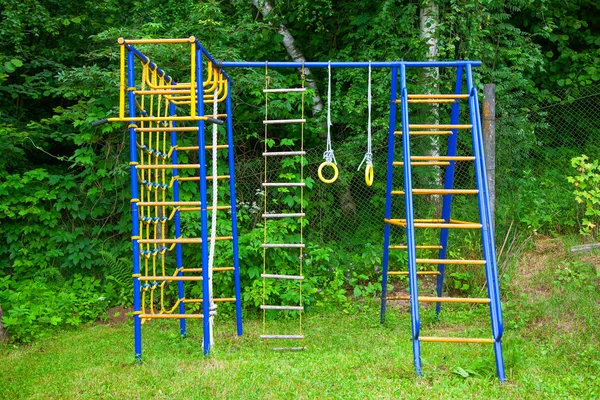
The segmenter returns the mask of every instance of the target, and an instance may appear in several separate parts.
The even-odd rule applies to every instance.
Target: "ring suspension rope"
[[[213,272],[216,238],[217,216],[218,186],[217,151],[217,137],[218,129],[217,124],[213,124],[212,131],[212,203],[211,224],[211,229],[210,244],[208,264],[209,286],[210,316],[210,343],[212,347],[214,344],[213,332],[214,318],[217,314],[217,307],[214,301],[213,284]],[[217,119],[218,113],[218,89],[215,87],[213,101],[213,118]]]
[[[318,175],[321,181],[328,184],[335,182],[337,180],[339,173],[336,160],[334,154],[331,143],[331,134],[330,129],[332,124],[331,121],[331,63],[329,60],[328,67],[328,95],[327,118],[327,137],[326,150],[322,157],[326,160],[319,167],[318,171]],[[325,166],[331,166],[334,172],[333,178],[328,179],[323,176],[322,171]]]
[[[367,141],[367,150],[362,161],[357,170],[360,170],[361,166],[366,162],[365,175],[365,181],[368,186],[372,186],[374,178],[374,173],[372,159],[372,139],[371,124],[372,102],[372,94],[371,63],[369,60],[368,73],[368,112]]]

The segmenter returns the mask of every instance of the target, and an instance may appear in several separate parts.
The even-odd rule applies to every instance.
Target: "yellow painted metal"
[[[412,191],[413,195],[436,195],[457,194],[477,194],[479,191],[476,189],[413,189]],[[406,192],[402,191],[392,191],[391,194],[394,195],[402,195]]]
[[[460,343],[472,343],[491,344],[495,343],[493,339],[479,338],[469,338],[447,337],[424,337],[422,336],[418,339],[423,342],[437,342]]]
[[[202,243],[202,238],[174,238],[176,239],[168,238],[163,239],[141,239],[137,241],[141,244],[189,244]],[[215,240],[220,241],[232,240],[234,238],[231,236],[223,236],[221,237],[216,237]],[[210,237],[209,240],[210,242]]]
[[[437,271],[417,271],[417,275],[439,275],[441,274]],[[390,271],[389,270],[388,275],[397,275],[406,276],[408,275],[408,271]]]
[[[409,131],[410,136],[416,136],[435,135],[451,135],[453,131],[441,130],[429,130],[425,131]],[[402,131],[394,131],[395,135],[402,135]]]
[[[204,116],[164,116],[162,117],[136,117],[114,118],[108,118],[108,122],[152,122],[175,121],[194,121],[205,120],[208,118]]]
[[[195,43],[195,37],[190,37],[188,38],[181,38],[159,39],[124,39],[123,42],[125,44],[166,44],[189,43]]]
[[[135,128],[136,132],[179,132],[198,131],[198,127],[154,127],[150,128]]]
[[[202,276],[142,276],[138,278],[138,279],[142,281],[198,281],[202,280]]]
[[[451,218],[450,221],[451,223],[464,224],[470,224],[474,222],[460,220],[456,220]]]
[[[200,206],[200,201],[162,201],[164,202],[158,201],[144,201],[146,202],[139,201],[141,202],[137,202],[138,206]]]
[[[410,99],[409,97],[408,103],[427,103],[431,104],[444,103],[453,103],[457,100],[451,99],[434,98],[430,99]],[[402,100],[401,99],[396,101],[397,104],[401,104]]]
[[[190,50],[190,69],[191,67],[190,76],[190,83],[191,87],[190,94],[190,115],[194,117],[196,116],[196,91],[197,93],[196,84],[196,45],[195,41],[191,43]],[[202,80],[202,77],[198,77],[198,79]]]
[[[146,165],[137,165],[136,168],[141,170],[144,169],[199,169],[199,164],[148,164]]]
[[[234,267],[217,267],[213,268],[214,273],[215,272],[229,271],[233,271],[234,269]],[[200,273],[202,272],[202,268],[182,268],[181,271],[184,272],[191,272]]]
[[[173,90],[165,89],[146,89],[142,90],[136,90],[133,92],[137,95],[162,95],[183,94],[189,94],[191,90],[187,89],[171,89]]]
[[[374,170],[372,165],[370,164],[369,163],[366,167],[365,172],[365,179],[366,185],[370,187],[373,184],[374,180]]]
[[[125,68],[125,46],[122,38],[119,39],[120,49],[120,95],[119,114],[119,118],[123,119],[125,115],[125,95],[127,87],[126,88],[125,77],[126,73]]]
[[[416,228],[435,228],[442,229],[446,228],[453,229],[481,229],[482,225],[478,223],[461,224],[443,223],[415,223],[414,226]]]
[[[191,177],[179,177],[178,180],[181,181],[200,181],[200,177],[197,177],[193,176]],[[221,175],[217,176],[218,181],[219,180],[230,179],[230,175]],[[206,179],[208,180],[212,180],[213,178],[213,176],[207,176]]]
[[[192,207],[188,208],[180,208],[181,213],[182,212],[186,212],[199,211],[201,210],[200,207]],[[227,210],[231,209],[231,206],[217,206],[217,210]],[[206,208],[208,211],[212,211],[214,207],[210,206]]]
[[[448,166],[451,164],[448,162],[411,162],[411,166]],[[393,162],[393,166],[403,166],[405,162]]]
[[[429,99],[433,98],[454,99],[465,99],[469,98],[469,94],[408,94],[408,98],[411,99]]]
[[[426,249],[437,250],[442,249],[442,246],[438,245],[416,245],[416,249]],[[391,245],[390,244],[389,249],[395,249],[406,250],[408,247],[405,245]]]
[[[155,314],[143,313],[145,314],[140,314],[140,318],[145,319],[155,319],[153,318],[160,319],[202,319],[204,315],[200,314]]]
[[[426,303],[466,303],[485,304],[490,303],[490,298],[467,298],[445,297],[423,296],[418,296],[418,301]],[[387,297],[388,300],[409,300],[411,296],[394,296],[392,297]]]
[[[212,301],[216,303],[219,302],[233,302],[237,299],[233,298],[213,298]],[[185,303],[202,303],[203,301],[203,299],[186,299],[182,301]]]
[[[411,161],[472,161],[476,158],[473,156],[411,156]]]
[[[196,151],[200,148],[197,146],[189,146],[187,147],[178,147],[177,150],[180,151]],[[227,149],[228,147],[228,145],[217,145],[216,148],[219,149]],[[208,150],[212,149],[212,145],[209,145],[205,146],[205,149]]]
[[[471,129],[473,125],[469,124],[409,124],[409,128],[412,129]]]
[[[476,260],[470,259],[472,260],[464,259],[466,260],[448,259],[425,259],[417,258],[416,261],[417,264],[432,264],[436,265],[440,264],[465,265],[485,265],[487,261],[483,260]]]

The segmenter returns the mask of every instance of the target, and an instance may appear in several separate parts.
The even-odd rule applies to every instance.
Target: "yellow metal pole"
[[[191,51],[190,60],[191,69],[190,74],[190,84],[191,88],[190,95],[190,115],[194,118],[196,115],[196,78],[197,80],[196,73],[196,44],[195,40],[190,42],[190,47]],[[199,77],[200,79],[203,77]]]
[[[123,38],[119,38],[118,42],[120,45],[120,89],[119,112],[119,118],[122,119],[124,118],[125,110],[125,94],[126,90],[125,77],[125,46]]]

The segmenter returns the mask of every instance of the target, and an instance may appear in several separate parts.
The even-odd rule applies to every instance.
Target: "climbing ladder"
[[[304,166],[305,162],[304,139],[304,125],[306,121],[304,114],[304,98],[306,91],[304,69],[302,67],[302,86],[298,88],[269,88],[270,80],[267,66],[265,66],[265,87],[263,91],[265,95],[264,144],[264,182],[262,183],[264,203],[264,209],[262,214],[264,231],[263,256],[263,271],[261,275],[263,282],[263,303],[260,307],[263,311],[263,331],[261,337],[266,347],[269,347],[269,341],[274,341],[287,343],[300,341],[300,345],[274,347],[270,349],[277,351],[301,351],[306,349],[302,342],[304,338],[302,330],[302,315],[304,310],[302,298],[303,260],[305,245],[303,241],[304,205]],[[288,151],[269,151],[269,126],[287,124],[300,125],[301,135],[300,150]],[[301,94],[301,118],[279,120],[269,119],[269,95],[294,94]],[[298,305],[277,305],[267,304],[267,286],[271,280],[279,280],[294,281],[298,283]],[[269,182],[268,167],[270,159],[280,164],[283,157],[300,157],[300,182]],[[268,240],[268,225],[270,220],[283,219],[299,219],[299,243],[273,243]],[[269,213],[268,193],[270,188],[278,188],[278,190],[300,190],[300,203],[298,212]],[[299,315],[299,332],[288,334],[267,332],[267,313],[271,311],[297,311]],[[282,266],[274,265],[269,265],[267,251],[280,251],[280,249],[299,249],[298,261],[298,275],[280,274],[278,270]]]
[[[384,322],[387,300],[408,300],[410,306],[414,364],[417,375],[421,375],[421,342],[478,343],[493,345],[498,376],[501,381],[505,380],[501,341],[503,329],[494,239],[485,166],[477,90],[473,84],[472,67],[476,62],[465,61],[414,65],[402,62],[392,68],[386,204],[381,310],[381,321]],[[442,303],[459,303],[482,304],[489,306],[491,323],[491,334],[488,338],[420,336],[421,329],[419,307],[421,303],[436,303],[436,312],[439,317]],[[484,298],[443,297],[443,284],[446,265],[452,267],[459,264],[485,269],[488,296]],[[410,94],[407,87],[406,69],[413,66],[428,67],[456,67],[455,94]],[[455,229],[475,229],[481,231],[483,259],[469,260],[447,259],[449,231]],[[451,103],[450,124],[410,124],[409,119],[409,106],[414,103],[438,104]],[[411,137],[426,136],[431,135],[448,135],[447,155],[417,156],[411,154]],[[460,221],[451,218],[452,199],[454,195],[476,195],[479,211],[479,222]],[[413,166],[422,166],[445,168],[443,188],[412,188]],[[434,219],[416,218],[414,214],[413,195],[443,196],[441,218]],[[454,189],[455,166],[457,162],[474,162],[476,189]],[[399,296],[387,296],[387,283],[389,275],[408,275],[409,295]],[[389,270],[390,250],[408,251],[408,271]],[[432,275],[437,277],[436,296],[419,296],[418,277]],[[457,155],[457,141],[459,132],[471,131],[473,155]],[[417,243],[418,230],[427,229],[440,229],[439,244]],[[405,203],[405,219],[392,218],[392,199],[393,195],[403,195]],[[406,245],[390,245],[391,225],[405,227]],[[403,166],[404,190],[393,190],[393,168]],[[469,123],[459,123],[461,101],[468,102]],[[395,161],[395,148],[394,139],[397,134],[402,138],[402,161]],[[439,251],[438,258],[417,258],[417,251]],[[396,131],[396,118],[398,105],[400,109],[401,131]],[[434,265],[436,270],[417,270],[417,266]],[[466,71],[466,81],[467,93],[462,93],[463,83],[463,70]]]
[[[121,56],[120,71],[120,100],[119,117],[97,121],[94,125],[109,122],[128,122],[130,145],[131,202],[133,266],[135,358],[141,360],[142,352],[141,327],[143,323],[155,319],[178,319],[180,323],[180,335],[186,336],[186,319],[203,319],[203,354],[208,354],[213,343],[212,324],[218,302],[236,302],[237,335],[242,335],[242,328],[234,176],[232,113],[229,77],[217,67],[217,63],[194,37],[182,39],[134,40],[119,39]],[[139,45],[189,45],[189,82],[179,84],[134,46]],[[214,298],[212,288],[212,272],[233,271],[234,297]],[[214,241],[231,241],[233,258],[231,266],[213,268]],[[216,236],[216,214],[229,210],[231,214],[231,236]],[[226,125],[226,144],[218,143],[217,129],[213,129],[211,144],[206,143],[205,128],[207,124]],[[217,150],[227,149],[229,174],[216,175]],[[218,205],[217,181],[229,180],[230,203]],[[181,202],[180,195],[184,184],[195,185],[199,200]],[[201,298],[188,298],[184,289],[184,282],[197,282],[202,284]],[[191,259],[185,263],[183,246],[192,247],[200,256],[200,266]],[[177,283],[177,300],[167,306],[168,296],[164,289],[170,283]],[[195,212],[198,216],[190,229],[183,229],[183,212]],[[202,303],[201,313],[190,313],[185,304]],[[198,164],[179,162],[187,159],[186,152],[198,154]],[[208,205],[207,180],[213,183],[212,206]],[[213,174],[207,175],[207,153],[212,154]],[[200,237],[184,237],[186,231],[196,231],[199,224]],[[209,236],[208,212],[212,214],[213,234]],[[212,105],[212,113],[204,113],[204,103]],[[225,104],[225,114],[218,114],[218,104]],[[136,58],[141,68],[136,69]],[[174,257],[167,254],[174,251]]]

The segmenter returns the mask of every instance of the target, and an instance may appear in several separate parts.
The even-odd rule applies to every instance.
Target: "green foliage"
[[[569,183],[573,184],[575,188],[573,192],[576,202],[583,207],[583,214],[580,232],[585,235],[589,235],[594,238],[598,238],[598,223],[600,223],[600,165],[598,160],[588,161],[589,157],[584,155],[571,159],[571,166],[577,170],[577,175],[567,177]]]

